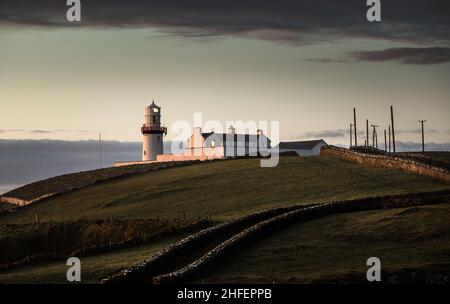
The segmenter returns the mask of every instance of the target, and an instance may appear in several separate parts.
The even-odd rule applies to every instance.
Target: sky
[[[416,143],[421,141],[419,119],[426,119],[426,136],[428,144],[450,144],[450,2],[436,0],[382,1],[382,22],[369,23],[366,19],[366,1],[355,0],[335,1],[330,0],[232,1],[175,0],[141,1],[96,0],[82,1],[80,23],[70,23],[65,18],[67,8],[63,0],[1,0],[0,12],[0,139],[51,139],[77,141],[97,138],[100,131],[105,140],[136,142],[141,140],[140,128],[144,118],[144,107],[154,99],[162,108],[163,120],[169,131],[166,141],[175,139],[171,125],[181,119],[193,123],[194,112],[202,112],[204,120],[233,121],[280,121],[280,141],[323,138],[331,144],[347,144],[353,106],[357,109],[359,130],[363,131],[366,119],[379,126],[380,135],[389,123],[389,105],[395,106],[397,139],[404,142]],[[359,140],[363,141],[364,135],[362,131]]]

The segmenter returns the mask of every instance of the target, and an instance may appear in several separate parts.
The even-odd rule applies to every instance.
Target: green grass
[[[419,207],[361,212],[336,215],[291,226],[243,248],[226,261],[214,268],[195,281],[198,282],[213,283],[224,282],[259,283],[286,282],[305,283],[340,278],[351,273],[364,282],[367,269],[366,260],[370,257],[375,256],[380,258],[383,270],[391,272],[406,268],[421,269],[440,264],[450,265],[450,204]]]
[[[213,220],[221,221],[268,208],[298,204],[307,204],[312,202],[390,194],[426,191],[448,188],[444,183],[430,178],[407,173],[402,171],[368,167],[337,159],[320,156],[307,158],[295,157],[282,157],[278,166],[274,168],[261,168],[259,159],[246,159],[212,162],[151,172],[108,181],[51,198],[37,204],[31,205],[16,213],[2,217],[0,221],[7,221],[11,223],[24,223],[33,221],[37,213],[40,221],[60,221],[63,217],[67,220],[111,218],[184,218],[205,218],[210,214]]]
[[[170,163],[159,163],[139,165],[116,167],[111,167],[94,170],[85,171],[61,175],[42,180],[37,181],[12,190],[2,196],[20,198],[26,200],[31,200],[39,198],[46,195],[64,192],[73,189],[77,189],[89,186],[98,182],[109,180],[133,174],[145,173],[164,166],[178,164],[178,162],[174,162]],[[182,164],[187,165],[196,162],[186,162]]]
[[[84,257],[80,257],[81,265],[81,275],[82,283],[99,283],[100,279],[147,258],[154,253],[182,237],[182,235],[176,238],[172,237],[152,242],[141,246],[125,249],[117,250],[113,252],[101,254],[93,256]],[[66,261],[60,261],[56,262],[51,262],[33,266],[29,266],[24,268],[18,268],[5,272],[0,272],[0,284],[13,283],[67,283],[66,277],[66,273],[69,268],[66,264]]]
[[[3,211],[5,211],[11,209],[15,207],[15,205],[8,203],[4,203],[0,202],[0,212]]]

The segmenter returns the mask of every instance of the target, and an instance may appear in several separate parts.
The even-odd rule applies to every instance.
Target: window
[[[212,140],[211,143],[211,147],[214,148],[215,148],[215,140]]]
[[[146,154],[146,150],[144,150],[144,157]]]

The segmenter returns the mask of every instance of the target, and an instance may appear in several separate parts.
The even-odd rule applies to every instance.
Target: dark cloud
[[[221,36],[246,37],[296,44],[306,44],[352,38],[380,39],[411,42],[419,44],[448,45],[450,40],[449,34],[450,24],[450,2],[446,0],[397,0],[383,1],[382,10],[382,22],[369,23],[366,19],[366,1],[360,0],[337,1],[333,0],[241,0],[237,1],[225,0],[155,0],[151,1],[135,0],[96,0],[82,1],[82,22],[78,24],[67,22],[65,18],[66,10],[65,1],[57,0],[3,0],[0,4],[0,24],[18,26],[57,27],[141,28],[155,28],[162,32],[179,36],[203,38]]]
[[[312,131],[308,131],[298,135],[291,139],[303,139],[322,138],[336,138],[343,137],[347,136],[349,132],[348,130],[340,129],[335,129],[337,130],[332,130]]]
[[[396,141],[396,147],[399,152],[408,151],[421,151],[422,149],[422,145],[421,143],[413,142],[408,142]],[[450,143],[426,143],[424,148],[428,151],[450,151]]]
[[[337,59],[329,58],[311,58],[313,59],[308,59],[304,60],[304,61],[320,63],[346,63],[349,61],[345,59],[335,58]]]
[[[339,63],[348,62],[351,60],[358,62],[363,61],[373,62],[394,61],[404,64],[427,65],[434,64],[438,64],[450,62],[450,48],[446,47],[439,47],[417,48],[410,47],[406,48],[392,48],[374,51],[356,51],[348,53],[346,58],[314,58],[305,60],[305,61],[321,63]]]
[[[421,132],[422,132],[420,127],[416,128],[418,129],[402,130],[396,130],[395,133],[398,134],[421,134]],[[426,133],[438,133],[438,130],[434,129],[431,129],[427,128],[426,131]]]
[[[374,62],[387,61],[396,61],[405,64],[409,64],[424,65],[445,63],[450,61],[450,48],[444,47],[431,47],[427,48],[393,48],[377,51],[356,51],[350,53],[350,57],[358,61],[370,61]]]

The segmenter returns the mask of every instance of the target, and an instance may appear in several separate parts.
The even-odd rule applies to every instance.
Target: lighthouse
[[[158,155],[163,154],[163,136],[167,134],[167,129],[161,126],[161,108],[152,101],[152,104],[145,108],[145,122],[141,129],[143,136],[143,142],[142,161],[149,161],[156,160]]]

